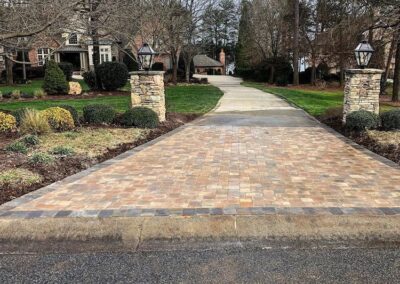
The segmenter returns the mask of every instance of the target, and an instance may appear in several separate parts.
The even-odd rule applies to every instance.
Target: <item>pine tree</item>
[[[241,16],[239,24],[239,29],[238,42],[236,48],[235,54],[236,60],[236,68],[239,70],[247,69],[250,68],[251,56],[251,52],[249,49],[251,41],[251,36],[250,17],[251,19],[250,10],[250,4],[247,0],[243,0],[241,4]]]
[[[53,61],[50,61],[46,63],[45,70],[45,74],[43,88],[46,92],[46,93],[50,95],[63,94],[67,94],[69,90],[69,85],[63,72],[60,68],[57,63]]]

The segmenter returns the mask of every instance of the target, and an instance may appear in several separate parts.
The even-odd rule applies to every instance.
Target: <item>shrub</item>
[[[63,72],[67,81],[71,81],[72,80],[73,68],[73,64],[68,62],[62,62],[58,63],[59,68],[63,71]]]
[[[136,107],[129,110],[124,113],[121,120],[123,125],[128,126],[133,126],[141,128],[155,128],[159,125],[159,120],[157,114],[152,110],[148,108],[144,107]]]
[[[3,95],[1,91],[0,92],[0,100],[4,99],[3,98]]]
[[[112,123],[116,115],[116,113],[114,109],[110,106],[101,104],[93,104],[91,105],[85,106],[83,109],[83,114],[85,122],[95,124],[107,123],[106,124]]]
[[[129,73],[127,68],[125,64],[117,62],[104,62],[96,67],[96,73],[98,80],[98,87],[101,87],[106,90],[112,91],[122,87],[126,84],[128,79]]]
[[[19,126],[21,122],[22,118],[24,115],[27,109],[28,108],[21,108],[19,109],[18,109],[12,112],[12,114],[15,118],[17,123],[17,126]]]
[[[3,98],[8,99],[12,98],[11,97],[12,92],[11,94],[11,92],[7,92],[3,94]]]
[[[26,109],[21,119],[20,125],[20,129],[23,134],[32,134],[39,135],[49,133],[51,130],[50,126],[47,120],[39,111],[32,109]]]
[[[164,71],[164,64],[161,62],[155,62],[152,66],[152,70],[157,71]]]
[[[386,112],[381,115],[382,127],[385,130],[389,130],[400,129],[400,109],[395,109]]]
[[[34,94],[32,93],[21,93],[21,98],[29,99],[34,98]]]
[[[59,107],[51,107],[41,112],[43,116],[54,130],[63,131],[72,129],[75,127],[73,118],[70,112],[67,110],[63,108]]]
[[[28,150],[27,146],[22,142],[20,141],[18,141],[8,145],[5,149],[6,149],[6,151],[18,153],[27,154]]]
[[[97,82],[96,73],[93,71],[90,71],[83,73],[83,77],[85,82],[89,87],[92,90],[97,89]]]
[[[54,61],[50,61],[46,63],[46,65],[45,74],[43,88],[49,95],[62,94],[67,94],[69,89],[69,85],[67,81],[63,72]]]
[[[13,90],[11,94],[11,98],[14,99],[20,99],[21,97],[21,92],[18,90]]]
[[[379,125],[379,117],[375,114],[371,112],[363,110],[358,110],[360,111],[355,111],[346,116],[346,128],[353,131],[361,131],[369,129],[374,129],[378,127]]]
[[[70,112],[71,115],[74,121],[75,126],[78,126],[80,124],[79,119],[79,115],[77,109],[69,105],[59,105],[58,107],[62,108]]]
[[[65,156],[69,156],[74,154],[75,153],[73,149],[69,147],[62,146],[59,146],[55,147],[49,152],[54,155]]]
[[[35,91],[34,89],[33,96],[34,94],[34,98],[41,99],[45,97],[46,95],[45,91],[42,89],[36,89]]]
[[[39,138],[37,137],[39,136],[33,135],[28,135],[24,137],[21,140],[25,145],[32,146],[38,145],[40,142]]]
[[[283,87],[288,85],[288,77],[286,76],[279,76],[281,77],[277,77],[276,81],[276,85],[278,86],[282,86]]]
[[[0,132],[10,132],[16,129],[17,125],[17,122],[14,116],[0,112]]]
[[[28,160],[30,164],[36,165],[47,164],[51,164],[53,161],[54,163],[54,157],[51,156],[45,153],[34,153]]]

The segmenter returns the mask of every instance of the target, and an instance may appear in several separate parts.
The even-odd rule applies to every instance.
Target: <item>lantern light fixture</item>
[[[139,70],[143,70],[150,71],[154,62],[155,56],[159,54],[158,53],[154,51],[150,45],[146,43],[144,43],[142,47],[139,49],[138,54],[139,66]]]
[[[357,46],[354,52],[355,52],[356,62],[357,60],[357,65],[362,69],[363,69],[368,66],[369,63],[373,54],[374,50],[370,44],[365,40],[364,40]]]

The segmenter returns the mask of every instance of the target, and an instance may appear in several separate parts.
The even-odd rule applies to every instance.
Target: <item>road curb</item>
[[[63,244],[73,243],[84,250],[89,246],[135,251],[139,250],[143,246],[159,241],[189,242],[194,241],[235,241],[258,240],[314,241],[362,241],[373,240],[383,242],[398,242],[400,233],[400,215],[388,216],[352,215],[331,216],[323,215],[319,216],[295,215],[264,215],[260,216],[250,215],[228,215],[226,216],[200,216],[184,217],[180,216],[160,217],[123,217],[101,218],[64,218],[0,219],[0,251],[17,251],[28,247],[43,250],[57,250],[63,247]]]

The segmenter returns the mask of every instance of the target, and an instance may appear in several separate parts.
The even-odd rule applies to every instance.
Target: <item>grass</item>
[[[43,80],[34,80],[29,84],[21,84],[9,86],[10,85],[0,85],[0,92],[4,93],[3,94],[11,92],[14,90],[19,90],[23,93],[26,93],[33,94],[34,91],[38,89],[41,89],[43,84]]]
[[[149,130],[133,128],[126,129],[124,128],[81,128],[75,131],[59,133],[52,133],[40,137],[40,145],[34,149],[34,153],[53,153],[55,147],[61,147],[68,148],[71,152],[71,153],[83,155],[91,158],[99,156],[105,153],[110,149],[116,148],[119,144],[128,143],[138,140],[145,137],[148,134]]]
[[[223,94],[218,88],[210,85],[194,85],[192,86],[174,86],[166,88],[166,104],[168,112],[191,113],[203,114],[213,109]],[[15,101],[4,103],[0,103],[0,109],[10,111],[25,107],[41,110],[62,104],[66,104],[75,107],[81,115],[83,107],[87,105],[96,103],[109,105],[115,108],[117,112],[121,113],[130,108],[130,96],[127,95],[123,96],[103,96],[94,98],[82,99],[75,99],[47,100]]]
[[[171,86],[166,89],[166,106],[168,112],[187,113],[191,113],[202,114],[206,113],[212,110],[216,105],[223,94],[223,92],[217,88],[213,86],[209,85],[190,85],[186,86]]]
[[[41,176],[26,169],[20,168],[17,169],[10,169],[0,173],[0,188],[7,185],[8,187],[13,188],[17,188],[23,186],[30,186],[34,184],[39,183],[43,180]]]
[[[293,89],[281,87],[275,87],[267,86],[263,83],[249,82],[244,82],[243,85],[256,88],[266,92],[274,94],[284,98],[288,101],[303,109],[309,113],[314,116],[318,116],[323,114],[329,109],[334,108],[338,108],[343,106],[343,102],[344,96],[343,91],[308,90],[306,89]],[[381,104],[380,109],[381,113],[389,110],[395,108],[395,107],[383,104]]]

